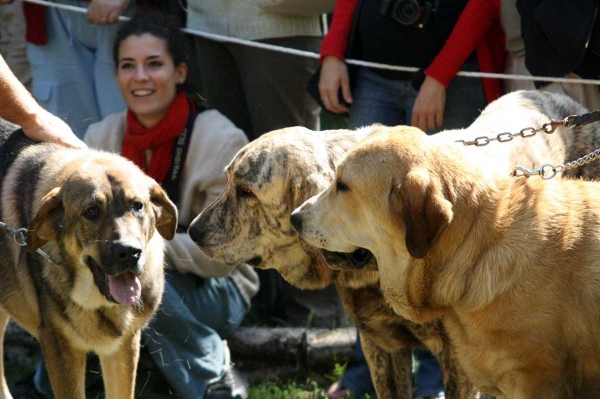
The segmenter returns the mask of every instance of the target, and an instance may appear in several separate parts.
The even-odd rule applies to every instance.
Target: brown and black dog
[[[300,288],[315,289],[335,283],[346,310],[358,327],[379,399],[411,398],[411,348],[425,345],[436,355],[442,367],[447,398],[469,398],[477,396],[477,391],[457,364],[453,346],[449,342],[442,321],[418,325],[408,321],[394,312],[382,295],[375,263],[361,252],[346,256],[324,253],[330,263],[353,267],[363,266],[363,271],[333,270],[326,264],[320,250],[301,242],[289,219],[291,212],[308,198],[326,188],[334,178],[336,163],[359,141],[372,134],[373,126],[351,131],[345,130],[313,132],[297,126],[264,135],[243,148],[227,167],[227,186],[220,198],[197,217],[190,226],[189,233],[204,253],[221,262],[231,264],[246,262],[260,268],[275,268],[292,284]],[[493,137],[502,132],[516,132],[526,127],[540,127],[551,119],[561,119],[568,115],[587,111],[565,96],[536,92],[519,92],[508,95],[489,105],[469,129],[444,132],[434,136],[436,141],[450,143],[460,139],[471,139],[481,136]],[[600,146],[600,133],[591,125],[570,131],[560,128],[552,135],[544,135],[467,150],[479,155],[487,154],[486,164],[508,173],[516,164],[529,168],[548,162],[561,163],[581,156]],[[589,166],[583,170],[572,171],[588,178],[600,175],[600,171]]]
[[[115,154],[97,151],[68,149],[54,144],[32,142],[21,131],[1,120],[2,142],[0,148],[0,220],[12,228],[26,227],[27,247],[19,246],[8,232],[0,231],[0,250],[3,255],[0,265],[0,332],[2,337],[10,318],[38,339],[45,359],[55,398],[85,398],[85,365],[87,352],[96,352],[100,357],[107,398],[133,398],[141,330],[150,319],[160,303],[163,289],[163,238],[172,239],[177,225],[177,210],[160,186],[129,161]],[[0,398],[10,398],[3,371],[2,354],[0,349]],[[31,252],[41,248],[48,258],[37,252]]]

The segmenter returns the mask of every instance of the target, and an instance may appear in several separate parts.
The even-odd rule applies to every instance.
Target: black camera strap
[[[193,105],[189,103],[189,113],[186,125],[175,141],[171,157],[171,162],[168,173],[161,185],[171,200],[176,204],[178,204],[180,196],[180,183],[182,171],[184,167],[197,113]]]

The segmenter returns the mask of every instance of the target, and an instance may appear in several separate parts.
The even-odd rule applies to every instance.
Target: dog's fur
[[[129,161],[117,155],[91,150],[75,150],[48,143],[35,143],[25,137],[20,129],[8,135],[15,127],[0,121],[3,142],[0,148],[0,220],[13,228],[27,227],[27,248],[19,246],[8,232],[0,232],[0,251],[3,255],[0,265],[0,338],[3,334],[10,317],[39,340],[56,398],[85,398],[85,354],[91,350],[100,357],[107,398],[133,398],[141,328],[147,323],[160,303],[163,287],[163,238],[172,239],[177,225],[177,210],[160,186]],[[3,371],[2,354],[0,349],[0,398],[10,398]],[[47,253],[52,261],[33,251],[39,248]]]
[[[327,187],[334,177],[335,165],[351,147],[374,131],[372,127],[351,131],[314,132],[299,127],[285,129],[264,135],[241,150],[227,168],[227,187],[219,199],[197,217],[190,227],[189,234],[207,255],[225,263],[246,262],[260,268],[276,268],[292,285],[308,289],[323,288],[334,281],[347,312],[357,324],[379,398],[411,398],[411,349],[424,343],[438,358],[443,370],[447,397],[454,398],[474,397],[476,392],[456,363],[453,351],[440,321],[417,325],[395,314],[385,301],[380,291],[378,273],[334,270],[327,267],[319,251],[301,242],[289,221],[289,214],[306,199]],[[586,111],[566,97],[535,92],[522,92],[509,95],[488,106],[470,129],[442,133],[434,136],[434,140],[450,143],[457,139],[469,139],[486,135],[491,137],[505,131],[514,132],[529,126],[538,127],[552,119],[560,119],[568,115]],[[507,172],[516,164],[529,168],[548,161],[559,162],[572,159],[598,144],[600,137],[590,125],[574,132],[561,129],[549,136],[539,134],[532,138],[471,149],[474,154],[494,154],[494,167]],[[354,258],[329,259],[341,261],[340,266],[356,265]],[[587,169],[576,173],[595,175],[596,171]],[[372,262],[364,268],[377,270]]]
[[[360,248],[371,250],[377,261],[382,292],[396,313],[416,323],[426,323],[442,317],[461,366],[479,389],[503,399],[599,398],[600,393],[600,203],[600,183],[568,179],[543,180],[539,178],[511,177],[483,165],[460,146],[439,145],[418,129],[409,127],[380,128],[378,132],[351,149],[339,165],[334,182],[324,191],[306,202],[294,214],[294,223],[306,243],[332,251],[351,253]]]

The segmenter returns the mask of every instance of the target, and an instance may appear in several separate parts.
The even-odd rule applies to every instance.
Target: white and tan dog
[[[600,203],[600,183],[563,179],[543,180],[539,178],[511,177],[470,154],[460,145],[441,145],[414,127],[378,128],[379,132],[356,145],[340,163],[333,183],[325,190],[306,202],[292,214],[291,219],[302,239],[311,245],[338,253],[372,252],[377,261],[382,292],[396,313],[416,323],[427,323],[442,316],[460,365],[478,388],[499,398],[521,399],[542,398],[600,398]]]

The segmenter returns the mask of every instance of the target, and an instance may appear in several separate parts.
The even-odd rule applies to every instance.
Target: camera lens
[[[420,5],[417,0],[400,0],[396,2],[396,3],[392,12],[392,17],[400,23],[404,25],[412,25],[416,23],[421,17],[421,9]]]

